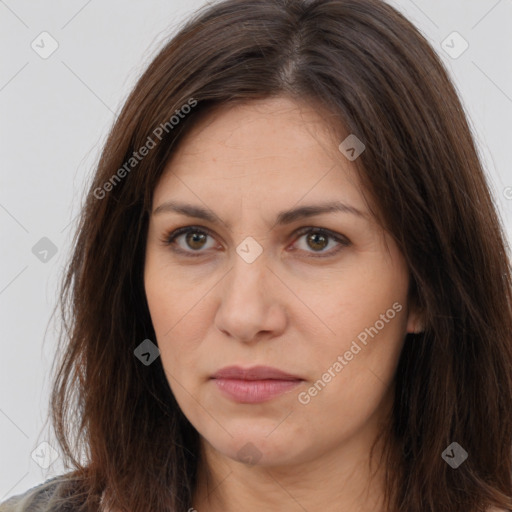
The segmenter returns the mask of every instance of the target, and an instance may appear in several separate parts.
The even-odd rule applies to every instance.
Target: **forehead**
[[[309,104],[298,103],[284,96],[234,105],[223,105],[209,112],[198,120],[181,141],[166,166],[164,174],[155,191],[154,203],[170,194],[176,197],[196,195],[219,198],[231,193],[231,201],[244,200],[248,206],[261,200],[262,193],[267,201],[293,202],[323,198],[328,192],[331,199],[350,199],[363,207],[359,182],[355,166],[342,155],[338,148],[343,130],[326,120],[326,113]]]
[[[222,104],[199,114],[197,120],[181,142],[177,150],[181,155],[204,152],[205,145],[210,155],[214,147],[227,154],[229,149],[233,158],[235,151],[258,153],[262,156],[291,156],[314,148],[318,151],[321,147],[332,156],[339,143],[340,129],[331,119],[329,123],[327,112],[307,103],[297,102],[285,96],[277,97],[233,104]]]

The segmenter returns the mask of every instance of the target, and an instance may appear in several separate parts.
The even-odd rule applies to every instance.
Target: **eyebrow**
[[[322,204],[303,206],[279,212],[276,218],[275,224],[282,225],[286,225],[294,222],[298,220],[326,213],[344,213],[366,218],[365,214],[353,206],[337,201],[334,201]],[[156,215],[168,212],[175,212],[190,217],[197,218],[214,223],[220,219],[212,210],[190,204],[173,201],[167,201],[158,206],[151,214]],[[231,229],[230,225],[226,224],[229,229]]]

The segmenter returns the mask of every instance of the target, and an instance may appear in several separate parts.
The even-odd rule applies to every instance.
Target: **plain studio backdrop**
[[[120,0],[76,0],[35,2],[22,0],[0,0],[0,87],[1,151],[0,224],[1,228],[0,263],[1,358],[0,363],[0,502],[64,471],[58,448],[45,422],[50,388],[50,368],[56,348],[56,332],[53,324],[47,329],[52,310],[57,301],[57,287],[70,247],[79,207],[108,131],[135,81],[166,39],[174,33],[190,13],[205,3],[201,0],[160,0],[124,2]],[[512,0],[388,0],[424,34],[444,61],[463,101],[510,242],[512,238],[512,44],[510,25],[512,19]]]

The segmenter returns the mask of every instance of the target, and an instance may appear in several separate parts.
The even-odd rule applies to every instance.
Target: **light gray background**
[[[46,1],[0,0],[0,85],[1,153],[0,224],[1,228],[0,265],[1,356],[0,366],[0,502],[64,471],[59,455],[50,467],[52,451],[44,442],[58,448],[45,426],[50,380],[49,370],[55,351],[55,328],[47,323],[57,299],[57,285],[70,248],[75,218],[105,137],[131,87],[167,37],[173,34],[187,14],[206,2],[198,0],[153,0],[149,1],[89,0]],[[405,14],[428,39],[447,65],[464,104],[502,216],[508,239],[512,241],[512,187],[511,163],[512,159],[512,0],[389,0],[392,4]],[[455,30],[469,43],[469,48],[458,58],[450,57],[441,44]],[[46,30],[58,43],[58,49],[46,60],[30,47],[33,41],[41,47],[40,34]],[[59,251],[43,263],[31,249],[43,237],[49,238]],[[460,42],[446,43],[460,49]]]

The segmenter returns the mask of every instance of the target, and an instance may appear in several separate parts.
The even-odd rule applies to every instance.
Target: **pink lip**
[[[304,380],[299,377],[282,371],[275,368],[264,366],[258,366],[246,369],[240,367],[233,366],[222,369],[212,376],[218,388],[226,395],[237,402],[244,403],[255,403],[267,401],[292,389],[298,385]]]
[[[256,366],[244,369],[244,368],[237,366],[229,366],[220,370],[211,377],[215,379],[219,378],[228,379],[253,380],[264,380],[268,379],[285,380],[303,380],[303,379],[295,375],[290,374],[269,366]]]

